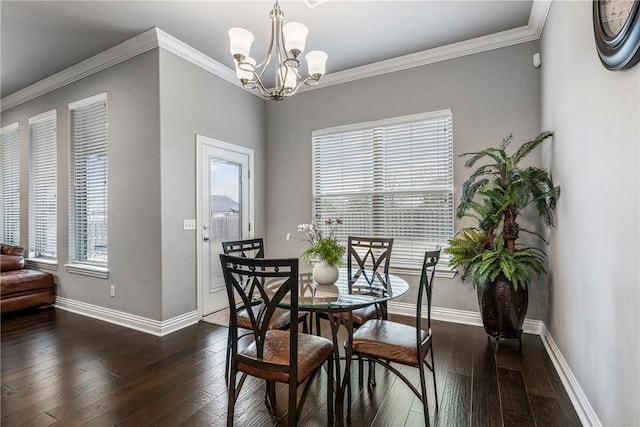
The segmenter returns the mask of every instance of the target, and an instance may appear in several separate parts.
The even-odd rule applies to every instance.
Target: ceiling
[[[250,30],[256,37],[251,54],[258,59],[266,52],[270,28],[269,14],[273,5],[273,1],[33,1],[13,1],[1,0],[0,8],[0,94],[2,98],[133,37],[153,27],[157,27],[229,68],[233,68],[233,61],[229,53],[227,32],[230,27],[239,26]],[[311,8],[301,0],[279,0],[287,22],[300,21],[309,27],[306,50],[325,50],[328,54],[327,75],[464,41],[527,26],[534,4],[533,0],[490,1],[482,0],[460,1],[355,1],[331,0]]]

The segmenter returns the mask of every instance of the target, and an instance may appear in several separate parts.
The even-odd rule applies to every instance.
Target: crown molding
[[[323,77],[320,85],[302,88],[300,92],[320,89],[324,87],[340,84],[413,68],[500,48],[535,40],[539,38],[533,29],[527,25],[522,27],[468,40],[399,57],[329,74]]]
[[[0,100],[0,112],[4,111],[136,56],[155,48],[161,48],[178,56],[238,87],[243,88],[235,76],[235,71],[165,32],[154,27],[105,51],[5,97]],[[542,33],[552,0],[534,0],[527,25],[517,28],[387,60],[333,73],[323,77],[321,85],[302,87],[299,92],[303,92],[377,76],[474,54],[539,39]],[[245,89],[250,93],[263,99],[256,91]]]
[[[535,32],[537,40],[541,37],[544,27],[552,2],[552,0],[534,0],[528,23],[528,27],[532,29]]]
[[[527,25],[517,28],[440,47],[427,50],[338,72],[330,74],[322,78],[322,84],[314,86],[301,87],[300,92],[319,89],[325,87],[377,76],[416,67],[492,50],[539,39],[542,33],[551,4],[553,0],[534,0]]]
[[[0,100],[0,111],[4,111],[86,77],[124,61],[158,47],[158,42],[156,34],[156,28],[152,28],[140,34],[117,45],[63,70],[29,86],[5,97]]]
[[[158,46],[211,73],[239,87],[243,87],[237,78],[235,72],[221,63],[158,28],[155,28],[158,40]]]

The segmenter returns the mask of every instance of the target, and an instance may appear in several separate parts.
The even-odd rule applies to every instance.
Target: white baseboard
[[[483,326],[480,314],[476,312],[438,307],[432,307],[431,315],[433,320],[476,326]],[[390,301],[388,304],[388,309],[390,313],[405,316],[414,317],[416,312],[415,304]],[[540,335],[546,328],[543,322],[539,320],[525,319],[523,326],[523,332],[530,334]]]
[[[581,421],[584,426],[603,426],[596,414],[583,391],[577,379],[574,375],[548,330],[547,331],[546,325],[540,335],[546,350],[566,390]]]
[[[523,332],[540,336],[547,353],[566,390],[575,410],[584,426],[598,426],[602,425],[582,389],[580,385],[553,339],[544,322],[540,320],[525,319],[523,326]],[[468,311],[437,307],[432,307],[432,320],[476,326],[482,326],[482,321],[479,312]],[[412,317],[416,315],[415,304],[391,301],[387,304],[389,313]]]
[[[60,309],[93,318],[132,329],[158,336],[163,336],[196,323],[200,320],[196,311],[188,312],[167,320],[159,321],[127,313],[62,297],[56,295],[54,306]]]

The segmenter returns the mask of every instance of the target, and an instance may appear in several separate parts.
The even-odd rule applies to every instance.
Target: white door
[[[199,275],[198,309],[202,317],[228,307],[228,301],[219,258],[222,248],[221,242],[251,238],[252,192],[250,181],[250,171],[253,165],[253,150],[248,149],[201,136],[198,136],[198,180],[199,184],[198,197],[199,213],[198,217],[199,263]]]

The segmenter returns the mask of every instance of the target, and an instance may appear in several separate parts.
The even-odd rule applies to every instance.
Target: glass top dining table
[[[345,393],[348,388],[352,355],[353,329],[352,311],[373,304],[380,304],[405,294],[409,288],[408,283],[400,277],[390,274],[374,274],[370,271],[352,270],[340,267],[338,280],[332,285],[320,285],[314,282],[311,271],[299,273],[299,288],[298,307],[300,311],[306,311],[316,313],[327,313],[326,319],[329,323],[334,347],[334,355],[336,383],[335,396],[335,416],[334,421],[336,426],[342,426],[344,421],[343,417]],[[347,329],[347,338],[344,344],[344,354],[339,353],[343,343],[338,343],[338,330],[341,326]],[[278,287],[277,282],[266,286],[267,290],[276,291]],[[348,401],[347,408],[350,408],[350,393],[346,393]],[[331,315],[331,313],[345,312],[345,315]],[[286,299],[282,301],[281,306],[288,306]],[[349,409],[347,419],[351,418]]]
[[[312,311],[332,312],[349,311],[370,305],[384,302],[398,297],[406,293],[409,288],[408,283],[400,277],[390,274],[385,275],[378,273],[374,274],[370,271],[352,270],[351,275],[347,268],[340,268],[338,280],[332,285],[320,285],[314,282],[310,271],[301,273],[299,283],[299,310]]]

